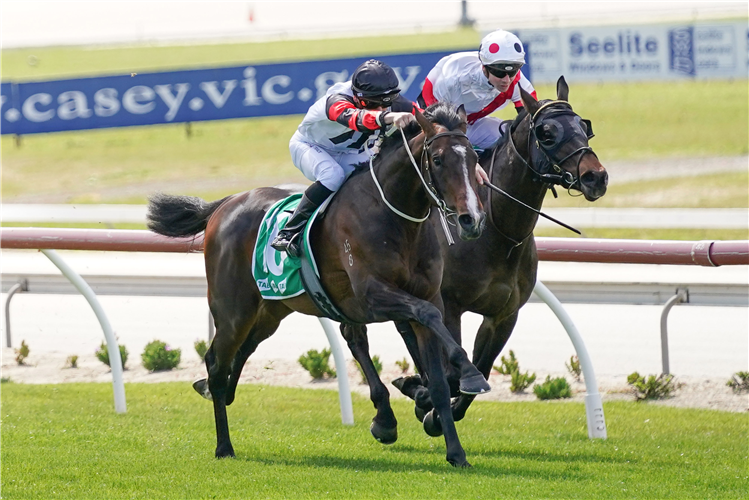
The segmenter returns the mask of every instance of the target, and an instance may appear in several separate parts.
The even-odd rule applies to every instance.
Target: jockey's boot
[[[308,187],[294,212],[288,219],[284,229],[280,230],[278,234],[271,244],[272,247],[278,251],[284,251],[289,255],[296,258],[300,258],[302,249],[301,244],[301,238],[303,230],[311,216],[332,192],[318,181]]]

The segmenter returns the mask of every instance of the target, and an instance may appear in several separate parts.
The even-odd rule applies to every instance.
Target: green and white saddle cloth
[[[313,214],[306,225],[302,237],[302,255],[299,259],[288,256],[286,252],[280,252],[269,246],[280,230],[284,228],[289,218],[301,200],[302,194],[295,194],[278,202],[270,207],[261,224],[253,255],[253,275],[262,297],[271,300],[280,300],[294,297],[306,292],[322,314],[334,321],[352,323],[331,301],[320,281],[320,276],[310,244],[310,230],[319,214],[323,212],[334,195],[330,196]]]
[[[280,230],[284,228],[289,218],[300,202],[302,194],[300,193],[281,200],[272,206],[265,215],[260,227],[253,255],[253,275],[263,298],[273,300],[280,300],[297,296],[305,292],[300,275],[301,260],[288,256],[286,252],[280,252],[269,246]]]

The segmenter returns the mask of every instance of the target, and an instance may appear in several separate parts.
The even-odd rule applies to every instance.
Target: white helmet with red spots
[[[483,38],[479,50],[479,59],[483,65],[502,70],[509,70],[512,68],[518,68],[525,63],[525,52],[522,44],[518,37],[508,31],[502,30],[497,30],[490,33]]]

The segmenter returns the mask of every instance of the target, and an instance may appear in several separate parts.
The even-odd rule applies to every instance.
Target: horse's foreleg
[[[381,282],[370,282],[366,294],[370,310],[375,320],[414,321],[426,327],[433,332],[445,350],[449,362],[460,368],[460,392],[468,394],[479,394],[487,392],[491,389],[484,376],[470,361],[466,353],[454,339],[443,323],[442,314],[436,305],[425,300],[419,299],[401,290],[393,288]],[[438,295],[434,300],[441,306],[441,299]]]
[[[494,364],[497,358],[509,339],[518,319],[518,313],[516,312],[510,316],[498,322],[497,318],[485,317],[477,333],[473,353],[473,358],[475,365],[488,379]],[[462,394],[453,402],[453,414],[456,420],[462,419],[475,397],[471,395]]]
[[[417,339],[413,329],[407,321],[395,322],[397,329],[401,335],[417,370],[418,375],[397,378],[391,382],[404,395],[414,400],[416,417],[419,421],[423,421],[425,416],[433,407],[427,387],[427,372],[422,361]]]
[[[343,336],[347,342],[349,348],[362,369],[370,389],[370,398],[377,412],[372,422],[370,430],[374,438],[382,444],[393,444],[397,439],[397,421],[389,401],[389,393],[386,387],[382,382],[370,356],[366,329],[364,325],[341,324],[340,328]]]
[[[465,451],[460,443],[450,405],[449,389],[443,369],[441,343],[428,329],[419,324],[414,324],[420,348],[421,356],[426,362],[429,379],[429,391],[434,407],[425,420],[425,430],[432,435],[440,435],[427,430],[427,419],[435,420],[432,425],[436,424],[444,437],[447,451],[446,458],[451,465],[458,467],[470,467],[470,463],[467,461]]]

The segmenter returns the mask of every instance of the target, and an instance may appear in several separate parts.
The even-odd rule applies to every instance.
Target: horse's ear
[[[462,104],[457,108],[457,113],[460,118],[461,122],[459,127],[463,133],[466,133],[467,127],[467,115],[465,110],[465,106]]]
[[[527,92],[520,86],[521,99],[526,110],[532,117],[539,107],[538,102],[532,95]]]
[[[427,138],[429,138],[437,134],[433,124],[417,109],[415,107],[414,112],[415,116],[418,123],[424,132]]]
[[[557,96],[558,100],[568,101],[569,88],[563,75],[557,80]]]

